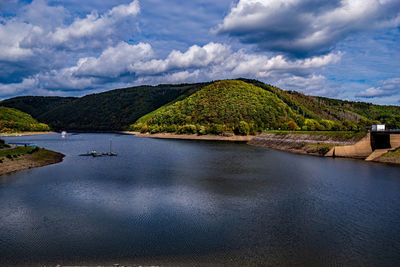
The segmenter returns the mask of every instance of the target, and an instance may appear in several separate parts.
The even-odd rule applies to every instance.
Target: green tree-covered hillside
[[[376,104],[335,99],[306,95],[296,91],[286,91],[273,86],[268,85],[256,80],[244,79],[240,79],[246,82],[251,83],[259,87],[274,93],[287,104],[297,113],[305,117],[306,118],[319,120],[323,119],[336,121],[344,123],[346,125],[357,123],[358,126],[362,128],[371,124],[379,122],[386,124],[389,128],[396,129],[400,129],[400,107],[396,106],[376,105]]]
[[[49,131],[50,129],[48,125],[39,122],[33,118],[28,114],[12,108],[2,107],[0,105],[0,132],[9,132],[32,131]]]
[[[15,108],[31,114],[36,119],[46,123],[56,130],[104,131],[121,130],[128,129],[129,125],[133,123],[142,116],[180,97],[185,97],[202,88],[205,84],[201,83],[197,84],[183,84],[175,85],[167,84],[155,86],[140,86],[113,90],[101,93],[93,94],[78,98],[46,97],[35,96],[19,97],[1,101],[0,105]]]
[[[223,132],[235,132],[238,134],[247,134],[269,128],[278,128],[283,126],[288,127],[289,123],[297,124],[302,122],[303,118],[295,114],[292,109],[274,94],[248,83],[237,80],[225,80],[216,82],[205,87],[201,90],[182,100],[163,107],[139,119],[136,124],[132,125],[132,129],[137,130],[155,132],[202,133],[212,133],[217,134]]]
[[[11,107],[29,114],[37,120],[42,121],[39,117],[42,115],[59,107],[71,103],[78,98],[72,97],[64,97],[42,96],[19,96],[21,97],[10,98],[12,99],[3,100],[0,104],[2,106]]]
[[[399,128],[400,107],[392,106],[381,106],[357,102],[353,102],[310,96],[293,91],[286,91],[254,80],[241,79],[219,81],[209,85],[184,99],[162,107],[144,116],[131,126],[131,130],[154,133],[159,132],[193,133],[204,134],[218,134],[232,132],[238,134],[255,133],[270,129],[304,130],[309,131],[322,130],[363,131],[368,126],[376,122],[386,123],[392,128]]]
[[[400,106],[386,106],[360,102],[347,101],[307,95],[294,91],[287,91],[252,79],[239,79],[205,83],[189,84],[163,84],[156,86],[139,86],[114,90],[82,97],[51,97],[31,96],[17,97],[1,101],[0,106],[14,108],[29,114],[38,121],[46,123],[54,130],[108,131],[129,129],[129,125],[136,124],[130,129],[153,132],[165,131],[172,132],[186,132],[211,133],[234,132],[244,134],[248,132],[256,132],[268,129],[313,130],[346,130],[359,131],[376,122],[384,123],[390,128],[400,128]]]

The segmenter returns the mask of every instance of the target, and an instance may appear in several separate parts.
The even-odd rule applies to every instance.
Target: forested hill
[[[50,129],[48,125],[39,122],[30,116],[30,115],[15,109],[0,106],[0,132],[11,132],[34,131],[49,131]]]
[[[140,117],[178,98],[187,96],[203,87],[206,83],[198,83],[196,84],[188,84],[172,85],[168,84],[155,86],[142,86],[113,90],[102,93],[89,95],[79,98],[45,97],[35,96],[17,97],[2,101],[0,105],[15,108],[30,114],[38,120],[47,123],[55,130],[105,131],[112,130],[121,130],[126,129]]]
[[[77,99],[78,98],[72,97],[64,97],[42,96],[20,96],[22,97],[17,97],[2,101],[0,105],[9,107],[14,108],[29,114],[33,117],[37,119],[41,115],[63,105],[68,104]]]
[[[18,109],[31,115],[37,120],[48,124],[55,130],[70,130],[93,131],[121,130],[128,129],[131,124],[131,129],[152,132],[167,131],[171,132],[200,131],[210,133],[233,132],[257,132],[267,129],[340,130],[364,130],[366,126],[379,122],[387,124],[391,128],[400,128],[400,107],[375,105],[368,103],[345,101],[321,97],[309,96],[293,91],[286,91],[255,80],[243,79],[204,83],[172,85],[168,84],[154,86],[140,86],[113,90],[102,93],[89,95],[80,98],[46,97],[19,97],[1,101],[0,105]]]
[[[371,124],[379,122],[385,123],[392,128],[400,128],[400,107],[394,106],[383,106],[318,97],[309,96],[293,91],[287,91],[253,80],[242,79],[219,81],[209,85],[183,100],[162,107],[155,111],[144,116],[131,126],[132,130],[144,132],[173,132],[182,133],[217,134],[233,132],[237,134],[253,134],[268,129],[309,130],[340,130],[361,131]]]

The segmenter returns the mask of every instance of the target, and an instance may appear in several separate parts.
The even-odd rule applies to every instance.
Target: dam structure
[[[371,161],[392,150],[394,150],[400,147],[400,130],[383,130],[379,131],[370,131],[366,136],[356,143],[352,145],[338,146],[333,147],[325,156],[330,157],[343,157],[363,159]]]

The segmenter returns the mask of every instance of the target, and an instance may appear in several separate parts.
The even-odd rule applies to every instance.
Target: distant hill
[[[15,109],[0,106],[0,132],[8,132],[31,131],[46,131],[50,130],[49,126],[45,124],[39,122],[30,116],[30,115]]]
[[[365,127],[378,121],[389,124],[392,128],[400,127],[400,107],[392,106],[381,106],[364,103],[336,100],[326,98],[309,96],[293,91],[287,91],[253,80],[242,79],[238,80],[231,80],[219,81],[209,85],[182,100],[162,107],[144,116],[131,126],[132,130],[155,133],[160,132],[195,133],[205,134],[209,133],[216,134],[232,132],[239,134],[255,133],[266,129],[313,130],[365,130]]]
[[[34,96],[18,97],[2,101],[0,105],[19,109],[30,114],[40,121],[47,123],[55,130],[105,131],[112,130],[121,130],[126,129],[140,117],[174,100],[179,97],[184,97],[203,87],[204,83],[196,84],[165,85],[151,86],[142,86],[113,90],[102,93],[89,95],[79,98],[46,97]]]
[[[17,97],[5,100],[0,103],[0,105],[9,107],[17,109],[29,114],[33,117],[38,119],[41,115],[63,105],[68,104],[79,98],[71,97],[64,97],[42,96],[20,96],[22,97]]]
[[[176,102],[172,104],[164,106],[153,112],[139,119],[133,127],[144,132],[147,127],[149,132],[196,132],[196,128],[203,128],[204,133],[213,133],[239,131],[239,128],[242,124],[246,133],[252,129],[256,131],[266,128],[276,128],[291,121],[301,120],[302,118],[294,113],[285,103],[274,94],[248,83],[241,81],[227,80],[213,83],[207,86],[181,101]],[[181,126],[186,126],[186,129],[180,129]]]
[[[55,130],[106,131],[130,129],[153,132],[165,131],[174,132],[192,132],[195,127],[197,132],[219,133],[223,132],[252,133],[267,129],[337,130],[361,130],[375,122],[385,123],[391,128],[400,128],[400,107],[376,105],[369,103],[348,101],[305,95],[295,91],[286,91],[255,80],[243,79],[204,83],[172,85],[166,84],[155,86],[140,86],[113,90],[97,94],[93,94],[78,98],[70,97],[45,97],[35,96],[17,97],[2,101],[0,105],[17,109],[32,115],[36,120],[46,123]]]

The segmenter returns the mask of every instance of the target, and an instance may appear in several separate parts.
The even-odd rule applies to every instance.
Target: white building
[[[385,125],[383,124],[375,124],[373,125],[372,126],[372,131],[385,131],[386,129]]]

